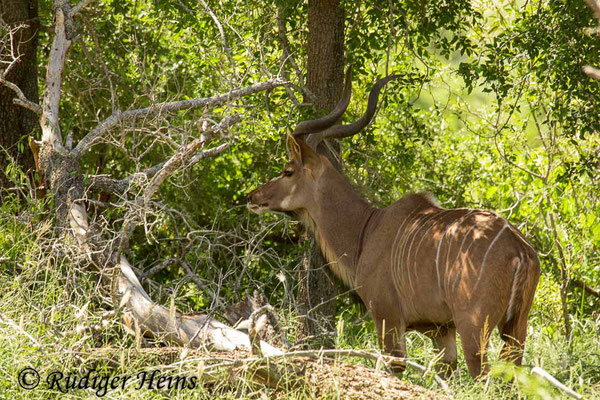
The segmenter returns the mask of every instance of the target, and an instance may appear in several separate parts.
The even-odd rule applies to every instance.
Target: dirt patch
[[[323,363],[311,362],[307,369],[308,377],[312,387],[316,389],[315,394],[319,397],[334,394],[344,399],[361,399],[365,400],[386,399],[449,399],[449,397],[425,388],[410,383],[384,372],[362,366],[337,361]]]
[[[279,374],[277,380],[268,382],[270,397],[283,398],[291,391],[305,393],[307,398],[331,398],[368,400],[391,399],[451,399],[438,391],[434,391],[405,381],[389,374],[383,370],[378,370],[361,365],[347,363],[344,359],[295,357],[272,361],[267,365]],[[185,360],[189,360],[189,368],[194,371],[198,371],[198,364],[202,363],[205,372],[201,380],[206,387],[219,387],[219,392],[226,386],[234,386],[239,383],[252,381],[260,388],[265,382],[265,362],[247,362],[254,357],[248,351],[242,350],[231,352],[206,352],[199,350],[185,350],[175,347],[149,349],[101,349],[87,354],[89,362],[93,359],[106,361],[111,360],[127,359],[129,364],[139,367],[152,365],[168,367],[172,363],[181,362],[182,352]],[[223,365],[217,369],[210,369],[218,365]]]

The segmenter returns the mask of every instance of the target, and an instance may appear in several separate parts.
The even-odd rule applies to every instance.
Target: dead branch
[[[165,166],[166,160],[142,171],[134,173],[122,179],[116,179],[112,178],[108,175],[95,175],[90,177],[90,183],[87,188],[93,192],[101,192],[120,195],[128,191],[134,184],[138,183],[145,182],[154,177]],[[216,156],[229,148],[231,144],[227,142],[213,148],[200,152],[193,156],[186,162],[186,166],[190,167],[205,158]]]
[[[69,5],[66,0],[55,0],[54,4],[55,12],[55,34],[51,48],[47,69],[46,80],[40,123],[42,130],[42,142],[51,144],[54,150],[62,154],[66,154],[66,150],[63,148],[59,123],[59,107],[62,84],[62,74],[64,66],[65,56],[71,44],[71,40],[67,37],[66,28],[66,19],[71,17],[64,11],[68,9]]]
[[[12,68],[20,61],[22,56],[19,52],[19,47],[15,38],[16,34],[22,30],[27,28],[27,25],[22,24],[11,27],[0,18],[0,28],[6,31],[6,35],[0,39],[0,54],[7,55],[6,60],[4,57],[0,59],[0,65],[6,66],[1,70],[0,79],[0,84],[5,86],[15,92],[17,97],[13,99],[14,103],[23,107],[33,112],[39,116],[42,114],[42,109],[40,105],[29,100],[18,86],[12,82],[8,81],[7,77]]]
[[[146,204],[162,183],[170,176],[187,160],[197,156],[198,149],[204,146],[207,141],[214,135],[228,128],[242,119],[238,114],[234,114],[225,118],[218,124],[208,130],[204,133],[203,137],[196,139],[191,143],[183,148],[168,160],[157,174],[152,179],[142,198]],[[197,159],[199,160],[208,156],[213,156],[222,152],[225,148],[217,148],[206,150],[210,153]]]
[[[585,73],[592,78],[596,80],[600,80],[600,70],[596,68],[591,66],[586,65],[582,67],[583,72]]]
[[[166,307],[155,304],[146,293],[125,257],[121,257],[118,266],[121,273],[117,280],[118,292],[121,297],[121,303],[134,317],[140,325],[142,332],[178,345],[198,348],[207,347],[225,351],[233,351],[239,348],[252,349],[248,335],[227,326],[206,315],[200,314],[187,315],[176,312],[171,318],[171,313]],[[260,347],[263,354],[270,355],[282,354],[284,352],[262,341]]]
[[[244,96],[286,85],[288,83],[279,79],[273,79],[211,97],[160,103],[144,108],[130,110],[122,112],[117,111],[103,121],[85,136],[78,144],[72,152],[72,155],[77,158],[84,154],[88,149],[96,143],[111,129],[124,122],[134,120],[138,118],[159,114],[194,109],[211,106],[217,106]]]
[[[88,189],[95,192],[103,192],[111,194],[122,194],[126,192],[136,183],[145,182],[153,177],[159,171],[163,168],[165,162],[161,162],[151,167],[139,172],[134,173],[122,179],[114,179],[107,175],[97,175],[90,177],[90,182]]]
[[[42,114],[42,107],[38,104],[29,100],[24,94],[18,86],[11,82],[6,80],[4,77],[0,77],[0,84],[4,85],[14,91],[17,96],[18,97],[13,99],[14,103],[23,107],[33,112],[38,115],[38,116]]]
[[[120,308],[124,307],[132,316],[141,334],[146,334],[158,339],[184,346],[200,348],[205,347],[226,351],[233,351],[238,348],[251,349],[250,339],[247,335],[215,320],[210,316],[202,314],[185,315],[156,304],[151,300],[136,277],[132,267],[123,255],[119,260],[114,262],[120,272],[116,280],[116,291],[120,300]],[[90,257],[94,243],[89,241],[89,227],[84,207],[80,204],[71,203],[69,219],[76,238],[82,252]],[[260,347],[263,354],[270,355],[282,354],[284,352],[262,341]]]
[[[119,253],[125,250],[129,247],[129,238],[139,219],[135,217],[139,208],[146,209],[151,198],[162,183],[189,160],[193,163],[201,159],[218,155],[230,145],[227,142],[219,146],[205,150],[198,154],[196,154],[199,149],[216,134],[228,128],[242,119],[238,114],[234,114],[223,119],[221,122],[206,130],[201,137],[184,146],[167,161],[163,164],[161,169],[156,173],[148,185],[142,196],[136,199],[132,209],[127,214],[122,228],[121,239],[119,245]]]
[[[72,18],[80,14],[80,13],[83,9],[85,7],[94,0],[83,0],[79,2],[79,3],[72,7],[69,14],[70,18]]]
[[[179,259],[175,258],[170,258],[158,264],[151,268],[147,271],[141,274],[140,278],[141,282],[150,277],[164,269],[179,262]]]

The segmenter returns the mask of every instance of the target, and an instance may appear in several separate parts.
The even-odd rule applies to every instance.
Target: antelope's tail
[[[521,257],[515,259],[513,263],[514,271],[509,303],[505,315],[505,323],[502,330],[504,337],[505,332],[514,332],[516,326],[526,322],[533,300],[540,273],[540,266],[537,256],[530,246],[526,251],[523,252]]]

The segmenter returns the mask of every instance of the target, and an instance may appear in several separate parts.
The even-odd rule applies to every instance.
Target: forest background
[[[588,66],[600,65],[600,46],[593,10],[581,0],[551,1],[289,1],[167,0],[83,1],[78,9],[63,1],[2,0],[0,35],[0,133],[2,137],[0,230],[0,394],[14,399],[28,395],[16,385],[16,375],[25,365],[78,367],[92,349],[141,347],[139,334],[128,335],[106,279],[114,275],[110,267],[90,268],[89,258],[79,255],[62,203],[68,204],[42,165],[36,168],[30,147],[45,136],[45,104],[59,104],[60,118],[53,133],[67,148],[71,140],[76,151],[89,134],[115,115],[173,101],[207,98],[269,81],[268,85],[227,101],[172,109],[165,108],[120,119],[92,143],[87,143],[77,160],[82,191],[81,198],[93,231],[104,238],[104,245],[126,254],[153,301],[183,312],[201,311],[226,322],[230,307],[258,290],[276,310],[289,342],[313,348],[378,349],[373,323],[344,287],[325,274],[332,297],[323,308],[300,298],[311,246],[299,223],[277,214],[255,215],[247,212],[245,194],[278,173],[286,162],[285,134],[303,119],[325,114],[338,97],[345,67],[352,68],[354,95],[344,121],[356,121],[366,106],[366,94],[375,80],[393,72],[403,76],[386,86],[375,121],[362,134],[333,146],[332,157],[340,156],[342,169],[358,191],[374,205],[385,207],[408,192],[431,191],[444,208],[467,207],[495,210],[520,229],[537,248],[543,270],[531,314],[524,368],[495,364],[492,376],[517,377],[512,383],[470,381],[461,355],[458,374],[449,383],[454,398],[530,396],[553,398],[561,394],[527,374],[533,365],[543,367],[563,383],[590,398],[600,395],[600,188],[599,85]],[[69,42],[58,99],[46,101],[56,33],[55,9],[68,7],[65,31]],[[201,138],[200,155],[175,166],[155,188],[154,174],[171,158]],[[239,384],[204,388],[202,395],[261,397],[270,390]],[[409,335],[409,357],[426,366],[435,356],[428,340],[414,332]],[[403,379],[435,389],[432,376],[409,371]],[[327,39],[328,21],[338,26],[330,57]],[[318,313],[319,323],[307,326],[301,311]],[[160,399],[161,391],[135,394]],[[497,353],[499,341],[493,337],[491,351]]]

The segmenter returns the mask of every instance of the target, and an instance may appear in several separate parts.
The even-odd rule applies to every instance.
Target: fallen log
[[[117,277],[118,292],[121,297],[121,306],[125,306],[127,311],[130,312],[139,325],[142,333],[160,339],[183,346],[195,348],[209,348],[224,351],[234,351],[241,348],[252,350],[250,337],[246,334],[230,327],[205,314],[183,314],[154,303],[146,293],[126,258],[122,256],[118,264],[121,274]],[[260,347],[262,354],[269,356],[280,355],[284,352],[261,340]]]

